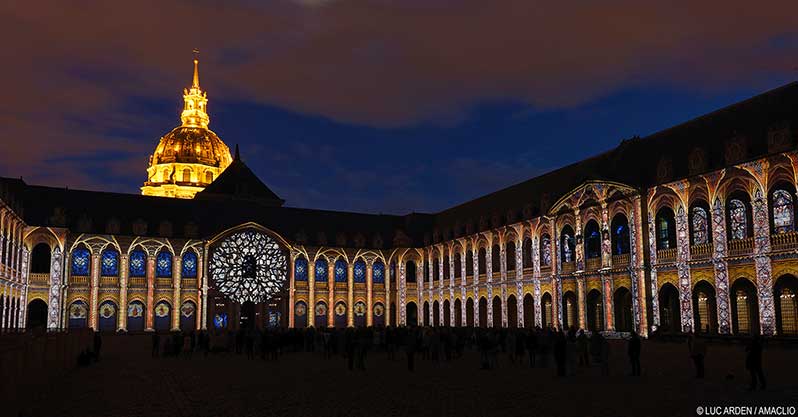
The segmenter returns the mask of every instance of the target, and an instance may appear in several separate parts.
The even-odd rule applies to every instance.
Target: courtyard
[[[709,344],[706,364],[707,374],[704,380],[695,380],[691,361],[685,344],[644,341],[642,351],[643,376],[630,378],[624,341],[612,341],[610,377],[602,377],[597,367],[579,368],[575,377],[557,378],[553,366],[531,369],[527,363],[512,363],[507,355],[500,354],[498,369],[480,370],[478,352],[468,349],[462,357],[448,362],[417,359],[415,372],[407,372],[404,352],[399,352],[393,361],[383,352],[369,352],[365,371],[348,371],[345,358],[337,356],[327,359],[320,353],[285,353],[277,361],[249,360],[242,354],[194,354],[192,358],[151,358],[149,336],[105,336],[101,361],[87,367],[72,370],[65,377],[44,383],[41,389],[31,395],[21,415],[28,416],[349,416],[562,416],[570,415],[695,416],[697,406],[738,405],[795,406],[797,397],[795,349],[782,346],[768,346],[763,356],[769,387],[763,391],[747,392],[748,375],[744,369],[744,349],[742,345]]]

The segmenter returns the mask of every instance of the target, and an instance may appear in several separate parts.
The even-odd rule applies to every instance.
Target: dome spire
[[[194,65],[193,79],[192,88],[200,89],[199,82],[198,65],[199,61],[198,56],[199,58],[199,52],[198,48],[193,50],[194,56],[194,61],[193,59]]]
[[[209,117],[207,113],[207,94],[200,89],[199,80],[198,65],[199,61],[198,57],[199,51],[195,49],[193,50],[194,56],[193,62],[194,66],[192,84],[189,89],[184,89],[184,108],[181,114],[182,126],[187,127],[192,127],[207,128],[209,123]]]

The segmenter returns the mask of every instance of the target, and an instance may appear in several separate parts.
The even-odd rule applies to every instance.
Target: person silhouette
[[[640,376],[641,372],[640,360],[641,346],[641,340],[637,334],[634,330],[631,332],[631,336],[628,343],[628,354],[630,361],[632,369],[632,376]]]
[[[750,391],[755,390],[758,381],[761,389],[766,389],[766,382],[762,365],[762,346],[761,339],[759,334],[755,334],[750,343],[746,348],[746,368],[749,372],[751,376],[751,382],[749,388]]]

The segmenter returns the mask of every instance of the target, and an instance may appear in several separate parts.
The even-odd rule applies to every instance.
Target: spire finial
[[[237,145],[236,143],[235,150],[234,160],[240,160],[239,147],[238,143]]]
[[[199,58],[198,60],[199,54],[199,50],[195,48],[194,50],[193,48],[194,59],[193,61],[194,65],[193,80],[192,87],[195,88],[199,88],[199,83],[198,66]]]

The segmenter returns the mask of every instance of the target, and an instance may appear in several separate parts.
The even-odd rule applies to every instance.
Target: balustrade
[[[775,234],[771,235],[771,251],[783,251],[792,250],[798,248],[798,232],[790,232],[786,233]]]
[[[692,259],[707,259],[711,257],[713,248],[711,243],[703,243],[705,244],[692,245],[690,250]]]
[[[615,267],[625,267],[629,265],[630,263],[630,256],[629,252],[624,254],[612,255],[612,266]]]
[[[657,263],[671,263],[676,261],[676,248],[670,248],[666,249],[661,249],[657,250]]]
[[[729,241],[729,256],[742,256],[747,255],[752,253],[754,239],[751,237],[747,237],[749,238],[733,240]]]

